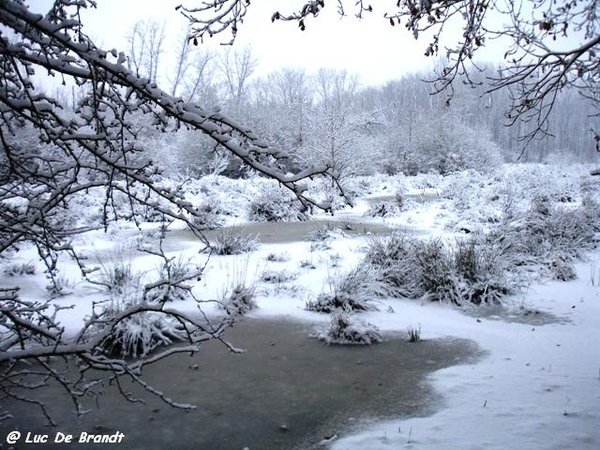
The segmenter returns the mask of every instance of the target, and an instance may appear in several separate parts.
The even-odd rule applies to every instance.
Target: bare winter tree
[[[175,98],[159,88],[154,81],[156,58],[143,70],[143,61],[131,68],[126,54],[99,49],[84,33],[79,12],[96,4],[92,1],[56,0],[45,16],[31,12],[23,0],[2,0],[0,4],[0,215],[0,257],[7,257],[24,245],[34,245],[46,266],[52,292],[60,294],[61,286],[58,271],[61,255],[69,255],[77,262],[86,278],[93,270],[71,245],[75,235],[91,228],[90,224],[78,222],[68,207],[74,200],[91,192],[102,192],[104,199],[99,225],[106,228],[111,220],[124,215],[136,218],[140,207],[154,211],[167,223],[176,219],[184,222],[202,239],[193,221],[198,212],[183,197],[178,189],[162,186],[155,176],[160,171],[146,155],[137,138],[138,128],[135,124],[140,115],[164,133],[183,126],[210,137],[218,147],[234,155],[255,171],[274,179],[293,192],[305,207],[322,206],[305,195],[304,179],[329,172],[326,166],[309,169],[295,175],[288,175],[279,169],[281,160],[288,157],[283,151],[270,148],[249,129],[219,112]],[[192,295],[189,282],[202,274],[202,268],[183,272],[175,270],[173,259],[167,258],[160,247],[149,250],[164,261],[161,278],[141,287],[137,300],[120,309],[96,307],[78,333],[68,333],[58,319],[61,310],[53,301],[21,298],[19,286],[0,287],[0,399],[15,399],[36,404],[46,413],[45,405],[28,396],[28,392],[55,382],[64,388],[79,410],[80,400],[104,385],[90,373],[100,370],[119,386],[121,376],[129,377],[149,392],[172,404],[176,403],[146,384],[140,373],[144,366],[176,353],[198,351],[200,343],[208,339],[219,339],[233,318],[214,323],[201,314],[185,314],[167,306],[167,300],[175,293]],[[119,333],[130,320],[152,331],[152,338],[134,349],[136,360],[126,360],[111,350],[126,345]],[[58,99],[43,92],[43,85],[56,79],[67,88],[77,86],[82,95],[74,110],[65,108]],[[187,341],[186,346],[156,348],[175,339]],[[65,362],[65,367],[56,363],[57,358]]]
[[[138,21],[134,25],[128,37],[129,49],[128,67],[138,76],[143,76],[153,81],[156,81],[160,58],[163,52],[165,24],[157,21]]]
[[[389,9],[376,10],[370,3],[336,0],[339,14],[346,15],[350,10],[357,18],[366,13],[379,13],[391,26],[403,26],[417,39],[426,39],[424,51],[426,56],[437,56],[441,51],[447,55],[447,61],[434,81],[437,91],[449,92],[451,97],[453,83],[459,78],[475,84],[470,74],[477,70],[473,62],[476,52],[485,48],[488,42],[499,39],[506,43],[505,65],[491,80],[489,91],[508,89],[511,101],[506,116],[511,124],[521,120],[530,124],[521,137],[527,141],[549,132],[549,120],[558,93],[567,87],[574,87],[598,108],[600,104],[600,3],[595,0],[521,0],[504,2],[483,0],[405,0],[389,2]],[[192,37],[198,39],[226,30],[231,31],[233,40],[251,3],[247,0],[219,0],[202,3],[194,8],[183,9],[184,14],[191,19],[193,26]],[[310,0],[297,12],[273,12],[272,20],[296,21],[301,29],[305,29],[310,18],[317,17],[326,4],[324,0]],[[462,30],[460,37],[447,47],[440,49],[442,37],[451,25],[459,25]],[[596,140],[600,143],[600,136],[596,135]]]
[[[228,47],[220,56],[218,63],[218,69],[223,79],[227,97],[232,105],[232,109],[235,115],[239,116],[242,103],[245,97],[249,79],[252,75],[258,63],[256,59],[253,55],[250,47],[245,47],[241,49],[235,49]]]
[[[321,69],[316,73],[314,87],[317,102],[310,109],[311,132],[304,142],[303,154],[308,161],[318,161],[331,167],[338,180],[342,180],[350,176],[355,175],[365,168],[364,152],[361,147],[360,121],[352,109],[358,83],[356,78],[343,71]]]

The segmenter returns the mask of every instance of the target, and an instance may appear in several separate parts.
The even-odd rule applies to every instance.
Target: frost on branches
[[[201,233],[196,226],[198,213],[177,189],[161,187],[157,182],[160,169],[147,156],[138,139],[136,121],[152,122],[159,132],[170,132],[182,127],[209,136],[217,146],[237,157],[253,170],[275,180],[295,194],[304,208],[328,207],[307,198],[302,180],[317,175],[328,175],[328,167],[313,168],[294,175],[286,175],[278,164],[288,156],[284,152],[270,148],[249,129],[222,114],[168,95],[152,81],[137,76],[126,67],[126,55],[115,50],[101,51],[84,33],[79,11],[96,6],[92,0],[57,0],[45,16],[32,13],[23,0],[0,1],[0,224],[0,257],[9,255],[24,244],[36,247],[52,283],[58,285],[58,255],[67,254],[76,259],[85,277],[92,271],[71,246],[72,236],[93,228],[107,228],[111,220],[126,216],[136,221],[140,210],[151,211],[166,223],[181,219],[201,239]],[[0,296],[0,397],[30,401],[46,411],[45,406],[27,398],[27,390],[57,380],[79,407],[81,398],[95,391],[100,383],[87,377],[91,370],[105,371],[112,380],[127,375],[147,390],[174,405],[178,405],[146,384],[140,376],[141,367],[175,353],[198,351],[200,342],[220,337],[232,319],[212,324],[201,314],[187,315],[166,306],[165,296],[154,294],[187,289],[184,278],[169,276],[140,290],[138,299],[117,309],[106,308],[93,313],[80,332],[67,336],[57,317],[58,308],[50,301],[21,299],[18,286],[1,288]],[[101,192],[104,199],[100,223],[84,223],[69,209],[70,201],[89,192]],[[64,102],[44,92],[44,83],[49,80],[60,83],[67,90],[76,87],[85,94],[72,110]],[[147,347],[123,340],[123,324],[145,324],[158,329]],[[81,377],[74,379],[46,357],[67,361],[75,357]],[[153,352],[155,340],[169,341],[176,338],[184,339],[188,345]],[[139,359],[127,362],[109,348],[133,346]],[[139,330],[138,336],[145,336],[146,330]]]

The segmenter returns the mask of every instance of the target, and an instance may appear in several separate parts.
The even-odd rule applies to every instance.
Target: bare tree
[[[346,72],[327,69],[321,69],[316,74],[314,84],[316,103],[311,107],[309,116],[311,132],[304,143],[303,153],[307,161],[317,162],[330,166],[337,179],[341,181],[348,177],[363,172],[366,166],[365,161],[367,156],[363,150],[364,139],[361,133],[361,122],[357,114],[353,112],[353,107],[357,85],[357,79]]]
[[[297,146],[302,146],[306,138],[306,121],[307,111],[312,102],[312,96],[308,84],[308,78],[303,70],[286,69],[275,74],[271,77],[269,85],[273,87],[274,92],[280,104],[284,104],[286,110],[284,115],[290,122],[293,128],[290,133],[295,137]]]
[[[129,49],[128,67],[135,72],[136,76],[143,76],[153,81],[157,79],[159,63],[163,51],[165,27],[165,23],[161,22],[154,21],[139,21],[135,23],[131,32],[128,37]]]
[[[176,55],[174,76],[171,82],[171,88],[170,95],[175,97],[180,86],[185,79],[192,64],[191,59],[192,47],[190,46],[187,29],[180,37],[177,49],[176,50]]]
[[[251,47],[244,47],[241,49],[234,49],[228,46],[220,56],[218,63],[218,69],[223,78],[225,86],[226,94],[232,105],[233,112],[239,117],[240,108],[245,98],[249,78],[251,77],[258,63],[256,59],[252,54]]]
[[[34,246],[45,265],[55,292],[60,292],[58,272],[60,254],[71,255],[88,278],[95,269],[79,256],[71,243],[72,237],[94,226],[66,219],[71,202],[91,191],[102,192],[104,196],[100,225],[106,228],[111,220],[124,214],[136,219],[138,207],[150,208],[166,221],[181,220],[202,240],[201,232],[193,224],[198,213],[178,190],[161,185],[155,176],[161,170],[149,158],[138,140],[137,118],[141,115],[164,133],[184,127],[210,137],[219,148],[234,155],[254,170],[276,180],[295,194],[305,207],[323,206],[306,196],[302,181],[309,177],[330,173],[326,166],[308,169],[296,175],[288,175],[279,170],[278,161],[288,156],[285,152],[270,148],[248,128],[219,112],[177,99],[158,88],[154,80],[160,52],[151,46],[147,50],[155,56],[139,60],[131,67],[125,54],[100,50],[83,32],[80,11],[96,4],[92,1],[56,0],[46,15],[32,13],[23,0],[0,1],[0,24],[12,33],[0,33],[0,256],[8,256],[22,244]],[[173,292],[192,293],[188,282],[202,273],[202,268],[181,274],[172,269],[173,261],[167,258],[159,245],[159,249],[147,250],[164,260],[164,273],[160,279],[141,287],[137,300],[116,311],[96,307],[81,329],[76,334],[68,333],[57,317],[59,309],[53,301],[21,298],[18,286],[0,288],[0,399],[11,398],[36,404],[46,413],[45,405],[26,395],[28,391],[56,382],[70,395],[78,409],[81,399],[102,385],[90,372],[96,370],[104,371],[119,387],[122,376],[129,377],[149,392],[176,406],[191,407],[177,404],[147,384],[140,375],[142,367],[176,353],[197,353],[200,343],[208,339],[222,339],[223,332],[234,318],[213,323],[201,314],[184,314],[168,306],[167,301]],[[153,337],[134,361],[125,360],[109,351],[120,338],[117,332],[132,319],[153,328]],[[60,80],[66,86],[79,86],[83,94],[74,111],[66,110],[60,102],[40,89],[49,76]],[[49,357],[76,362],[79,368],[76,374],[49,362]],[[185,346],[164,348],[153,353],[159,343],[167,343],[176,338],[188,342]],[[143,77],[144,61],[148,70]]]
[[[489,92],[508,88],[511,101],[506,116],[511,125],[522,120],[530,125],[521,137],[527,141],[549,132],[549,117],[553,109],[557,94],[567,86],[573,87],[592,102],[597,110],[600,105],[600,3],[596,0],[521,0],[504,2],[484,0],[405,0],[390,2],[389,9],[378,10],[363,1],[353,2],[336,0],[338,12],[343,15],[352,10],[356,18],[375,11],[383,12],[382,17],[392,26],[404,26],[417,40],[423,36],[427,39],[424,50],[425,55],[435,57],[442,51],[447,55],[447,62],[433,81],[438,92],[448,92],[450,101],[454,83],[458,77],[473,84],[472,73],[478,70],[473,61],[476,53],[493,40],[504,39],[508,49],[504,55],[505,65],[492,77]],[[192,36],[198,38],[229,29],[234,37],[251,3],[247,0],[220,0],[213,2],[202,2],[199,7],[182,10],[193,23]],[[296,21],[301,29],[306,28],[309,18],[317,17],[326,4],[324,0],[309,0],[296,12],[273,12],[272,20]],[[450,47],[440,49],[441,38],[451,24],[459,24],[463,30],[460,36]],[[206,19],[218,15],[218,26]],[[596,140],[600,143],[600,136],[596,135]]]

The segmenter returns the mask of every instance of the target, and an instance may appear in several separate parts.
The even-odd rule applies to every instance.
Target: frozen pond
[[[0,425],[3,430],[16,429],[52,434],[56,431],[77,435],[81,432],[111,434],[119,430],[127,436],[122,445],[109,445],[105,447],[146,450],[173,449],[244,450],[313,449],[325,437],[358,427],[370,418],[414,417],[429,414],[441,406],[440,400],[425,379],[432,371],[453,365],[474,361],[480,351],[466,340],[432,340],[414,344],[388,335],[384,343],[369,347],[327,346],[309,336],[311,329],[309,325],[293,322],[246,319],[225,334],[229,341],[248,350],[243,354],[230,354],[220,343],[211,342],[195,357],[176,356],[144,370],[146,380],[176,400],[198,405],[195,411],[175,410],[145,394],[147,405],[126,403],[112,389],[99,399],[100,410],[94,407],[91,414],[78,418],[73,415],[72,406],[64,397],[48,391],[40,392],[60,423],[56,430],[43,426],[44,420],[32,406],[13,409],[18,420],[10,420]],[[65,448],[47,444],[44,449]]]
[[[268,222],[250,223],[238,226],[232,226],[204,232],[209,241],[213,241],[221,233],[237,232],[254,237],[260,242],[266,244],[276,244],[303,241],[309,240],[311,235],[319,229],[332,228],[340,230],[349,237],[366,236],[378,236],[390,234],[394,229],[381,220],[355,219],[333,219],[329,220],[323,219],[297,222]],[[169,250],[184,248],[192,242],[197,242],[197,238],[187,229],[170,231],[167,235],[166,246]],[[402,226],[400,231],[412,234],[422,233],[425,231]]]
[[[251,223],[241,226],[225,228],[226,230],[242,232],[251,236],[256,236],[259,241],[263,243],[285,243],[309,240],[310,236],[318,230],[326,228],[338,229],[348,236],[375,235],[382,235],[389,234],[393,229],[380,221],[376,222],[363,220],[322,220],[316,220],[296,222],[269,222]],[[219,232],[224,230],[215,230],[205,233],[209,240],[215,237]]]

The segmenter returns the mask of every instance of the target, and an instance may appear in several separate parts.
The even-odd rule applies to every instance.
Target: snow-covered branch
[[[329,207],[308,197],[303,180],[319,175],[332,176],[329,167],[318,167],[289,175],[284,168],[288,152],[272,148],[248,127],[213,108],[209,109],[170,95],[154,83],[159,48],[146,79],[129,67],[126,55],[115,50],[103,51],[84,33],[79,10],[96,7],[92,0],[56,0],[45,16],[31,12],[23,0],[0,1],[0,140],[0,257],[17,250],[23,242],[36,248],[56,293],[61,289],[57,278],[60,254],[66,253],[74,259],[89,282],[92,271],[73,248],[72,239],[76,233],[109,225],[112,220],[125,217],[140,223],[140,210],[151,211],[165,222],[182,221],[206,243],[196,219],[201,214],[178,189],[160,184],[161,162],[152,161],[140,138],[140,130],[152,126],[161,134],[185,128],[208,138],[256,172],[276,180],[295,194],[305,209]],[[160,278],[138,289],[125,305],[98,304],[80,330],[66,332],[57,315],[61,309],[51,300],[22,299],[18,288],[0,288],[0,396],[35,403],[46,413],[44,406],[18,392],[34,385],[47,386],[49,379],[57,380],[79,408],[81,397],[88,394],[93,383],[85,375],[92,369],[108,372],[111,379],[129,376],[146,390],[173,405],[177,404],[147,384],[139,375],[142,367],[177,353],[196,353],[200,343],[210,339],[222,340],[222,334],[236,319],[217,320],[213,325],[200,309],[196,315],[185,314],[165,305],[173,296],[192,296],[189,281],[201,275],[203,268],[183,273],[161,248],[153,254],[163,259]],[[71,205],[91,192],[102,193],[101,219],[92,224],[83,222]],[[79,89],[79,97],[70,104],[43,91],[52,78],[67,88]],[[62,374],[53,362],[76,359],[81,378],[71,379],[67,371]],[[223,1],[218,13],[226,20],[228,3]],[[124,359],[125,353],[136,357],[132,362]],[[186,346],[170,346],[177,341],[187,342]]]

